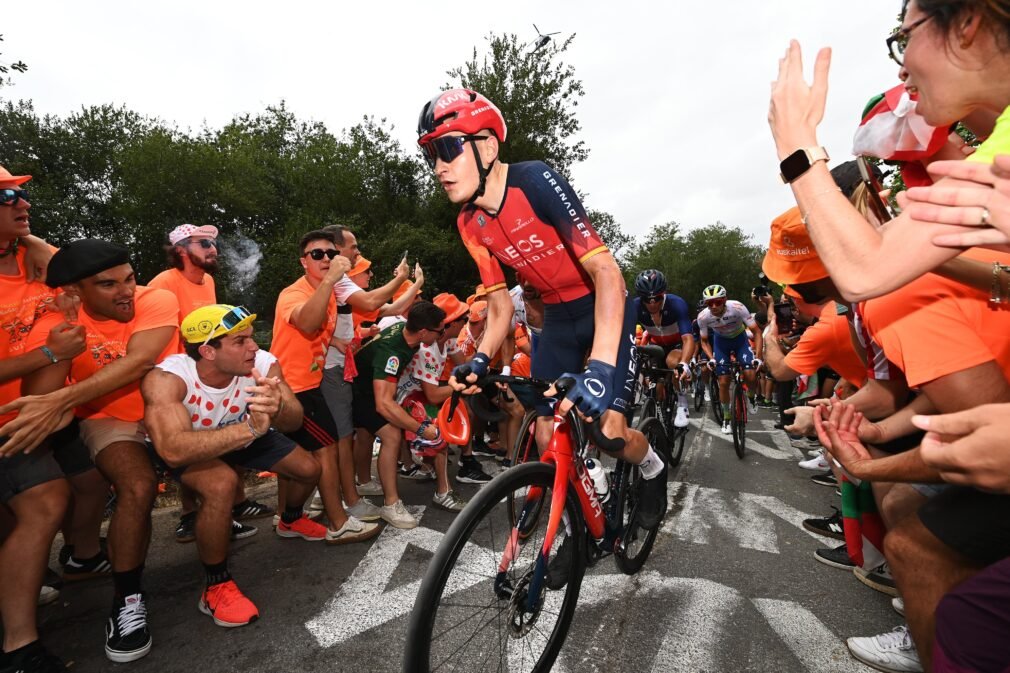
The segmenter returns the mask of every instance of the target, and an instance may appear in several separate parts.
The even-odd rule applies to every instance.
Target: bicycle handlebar
[[[498,375],[487,375],[475,383],[479,387],[497,384],[528,387],[542,393],[554,385],[558,393],[558,399],[563,398],[571,388],[574,380],[562,378],[553,383],[549,381],[527,377]],[[604,435],[598,421],[585,423],[591,442],[600,449],[610,453],[618,453],[624,449],[626,441],[622,438],[611,438]],[[487,398],[480,394],[470,396],[471,402],[470,407],[477,417],[488,422],[500,422],[508,417],[507,413],[492,409]],[[450,406],[449,420],[450,421],[461,394],[458,390],[453,393],[453,401]]]

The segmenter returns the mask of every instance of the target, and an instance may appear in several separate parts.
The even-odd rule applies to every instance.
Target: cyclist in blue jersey
[[[666,466],[642,433],[628,427],[627,410],[637,371],[634,343],[635,315],[620,269],[589,220],[578,197],[565,178],[540,161],[505,164],[499,160],[499,149],[507,134],[504,116],[490,100],[471,90],[457,89],[442,92],[423,106],[418,123],[418,144],[451,202],[462,205],[456,226],[478,269],[487,293],[489,312],[482,347],[469,362],[456,368],[450,381],[458,390],[477,391],[471,384],[487,372],[489,363],[508,336],[514,307],[506,287],[502,264],[517,270],[540,294],[544,304],[543,326],[532,361],[531,375],[543,379],[571,378],[574,383],[560,406],[563,413],[573,405],[586,418],[599,423],[605,436],[624,439],[623,459],[639,466],[641,474],[639,521],[646,528],[660,522],[666,510]],[[545,448],[553,431],[553,409],[549,398],[538,404],[537,443]]]
[[[709,285],[702,293],[707,307],[698,317],[699,330],[702,348],[709,357],[709,365],[719,378],[720,397],[724,415],[721,432],[726,435],[731,433],[729,395],[731,356],[745,368],[744,376],[748,389],[748,395],[752,406],[756,411],[756,371],[761,365],[760,357],[763,351],[762,334],[748,309],[740,302],[727,299],[726,289],[720,285]],[[757,357],[752,350],[748,340],[748,331],[753,335]],[[710,341],[709,330],[713,334]]]
[[[688,306],[685,300],[678,296],[667,292],[667,282],[664,274],[654,268],[640,272],[636,279],[635,286],[637,297],[633,300],[638,323],[643,327],[646,344],[654,344],[663,348],[666,356],[665,363],[667,368],[678,370],[679,374],[675,382],[678,399],[677,409],[674,423],[675,427],[686,427],[688,423],[688,397],[683,384],[691,378],[689,364],[695,353],[696,343],[691,330],[691,320]]]

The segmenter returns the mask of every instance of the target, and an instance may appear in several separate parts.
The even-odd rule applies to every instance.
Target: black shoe
[[[475,484],[483,484],[491,481],[492,477],[485,472],[478,461],[470,456],[468,460],[465,456],[461,460],[458,472],[457,471],[456,480],[462,483]]]
[[[40,641],[37,640],[11,653],[0,654],[0,673],[62,673],[68,670],[62,660],[47,651]]]
[[[91,559],[79,560],[70,555],[63,565],[63,581],[68,582],[81,581],[94,578],[111,576],[112,570],[111,565],[106,554],[101,551]]]
[[[231,536],[231,540],[235,541],[247,538],[257,534],[258,530],[256,527],[246,525],[234,520],[232,521]]]
[[[139,593],[114,599],[113,607],[106,626],[106,643],[105,648],[106,656],[115,663],[125,663],[137,660],[148,654],[151,648],[152,640],[147,624],[145,603],[143,594]]]
[[[268,505],[249,499],[247,499],[233,507],[233,520],[241,521],[272,516],[276,514],[276,510]]]
[[[667,468],[665,464],[661,473],[652,479],[646,479],[640,476],[638,483],[638,492],[637,515],[638,524],[644,528],[651,529],[659,525],[667,510]]]
[[[845,544],[832,549],[827,548],[816,550],[814,554],[816,559],[826,565],[837,568],[851,571],[856,565],[849,555]]]
[[[781,430],[785,427],[783,423],[779,422],[778,422],[773,425],[773,428],[777,430]]]
[[[574,545],[570,536],[565,536],[554,557],[549,561],[547,575],[545,579],[547,587],[552,590],[558,590],[562,588],[567,584],[569,569],[571,564]]]
[[[836,508],[832,507],[835,512],[832,516],[821,518],[815,518],[807,519],[802,522],[803,527],[807,530],[823,536],[845,541],[842,513]]]
[[[175,533],[176,541],[180,543],[187,543],[195,541],[195,528],[196,512],[191,512],[182,515],[176,528]]]
[[[822,474],[815,475],[810,479],[816,484],[826,486],[834,487],[838,486],[838,481],[832,472],[829,471]]]
[[[472,447],[474,456],[493,457],[496,455],[495,450],[488,446],[486,442],[481,438],[474,438]]]

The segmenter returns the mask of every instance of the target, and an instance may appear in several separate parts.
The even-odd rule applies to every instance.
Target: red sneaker
[[[300,537],[306,540],[313,541],[321,541],[325,539],[327,530],[325,526],[314,521],[303,515],[293,523],[287,524],[281,519],[278,523],[276,530],[278,536],[286,538],[291,538]]]
[[[257,608],[238,588],[233,579],[229,581],[209,587],[202,594],[198,607],[200,611],[212,617],[215,623],[220,626],[229,628],[243,626],[257,620],[259,616]]]

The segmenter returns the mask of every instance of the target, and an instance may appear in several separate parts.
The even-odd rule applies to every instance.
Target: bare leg
[[[195,525],[196,543],[200,560],[207,565],[221,564],[227,559],[230,540],[233,500],[237,478],[235,471],[228,465],[218,460],[214,460],[189,466],[182,476],[182,481],[200,498],[201,506],[198,511]]]
[[[338,440],[337,449],[341,491],[344,501],[349,506],[354,506],[360,498],[355,487],[355,462],[354,441],[353,434]]]
[[[336,531],[347,522],[347,514],[343,506],[340,495],[340,478],[337,454],[337,444],[332,444],[315,451],[313,455],[319,464],[320,472],[318,488],[331,529]],[[290,492],[294,485],[289,482],[286,489]],[[285,495],[289,500],[293,495],[289,492]],[[306,491],[305,497],[309,496]]]
[[[393,505],[399,500],[397,478],[397,458],[401,444],[402,432],[388,423],[378,430],[378,435],[381,441],[378,462],[378,469],[380,481],[384,492],[384,504]]]
[[[108,483],[97,469],[90,469],[68,479],[72,494],[72,506],[68,509],[63,528],[64,538],[67,544],[73,545],[75,559],[90,559],[100,552],[100,531],[109,490]]]
[[[57,479],[36,486],[16,496],[8,503],[14,512],[15,526],[0,548],[0,606],[4,635],[3,651],[8,652],[37,640],[36,617],[37,603],[52,542],[61,523],[69,500],[70,490],[65,480]]]
[[[356,479],[359,484],[363,484],[368,483],[371,479],[372,448],[374,437],[372,434],[361,428],[356,428],[354,440],[354,462]]]
[[[151,462],[143,446],[133,442],[114,442],[96,456],[96,465],[102,473],[114,486],[117,496],[117,506],[109,527],[109,540],[110,562],[115,572],[130,571],[142,565],[145,560],[151,532],[151,512],[157,491],[157,482]]]

